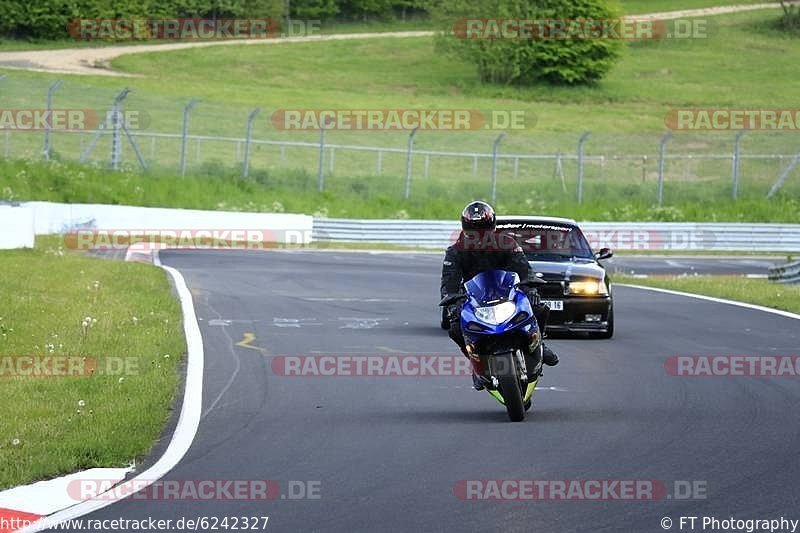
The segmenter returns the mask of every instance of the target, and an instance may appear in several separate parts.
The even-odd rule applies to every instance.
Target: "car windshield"
[[[580,229],[576,226],[553,224],[524,223],[498,226],[499,230],[509,233],[521,245],[529,261],[570,261],[579,259],[592,260],[593,256],[591,248]]]

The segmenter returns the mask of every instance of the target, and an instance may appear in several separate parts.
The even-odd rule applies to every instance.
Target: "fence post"
[[[121,141],[122,118],[120,109],[122,102],[132,90],[126,87],[118,94],[114,101],[111,114],[112,128],[111,159],[111,165],[113,170],[119,170],[119,166],[121,161],[121,152],[122,148]]]
[[[559,178],[562,186],[562,192],[567,194],[567,189],[565,179],[562,162],[562,155],[560,151],[559,151],[556,156],[553,175],[553,180],[557,177]]]
[[[325,134],[325,124],[320,125],[319,151],[318,162],[318,191],[323,193],[324,187],[324,156]]]
[[[6,129],[4,132],[4,157],[8,159],[10,149],[9,142],[10,142],[9,135],[10,130]],[[0,81],[2,81],[6,78],[6,74],[0,74]]]
[[[605,177],[604,171],[605,172],[606,159],[605,155],[601,155],[600,158],[600,167],[599,176],[601,180]]]
[[[199,101],[195,99],[191,99],[184,107],[183,116],[181,150],[180,163],[180,173],[182,177],[185,176],[186,162],[186,155],[188,136],[189,115],[191,110]]]
[[[797,165],[800,160],[800,152],[796,155],[795,155],[773,185],[767,195],[767,199],[772,198],[777,191],[781,188],[791,172]]]
[[[582,204],[583,192],[583,168],[584,148],[584,144],[590,133],[589,131],[585,131],[579,139],[578,146],[577,162],[578,166],[577,191],[577,202]]]
[[[49,86],[47,96],[47,112],[48,120],[46,121],[46,125],[44,137],[43,155],[45,160],[50,160],[51,142],[52,120],[52,103],[54,92],[64,83],[60,80],[56,80]]]
[[[491,196],[493,204],[496,200],[496,188],[497,166],[499,146],[502,140],[505,136],[505,133],[500,133],[493,143],[492,166],[491,173],[492,185]]]
[[[119,108],[123,101],[130,91],[126,86],[114,99],[114,103],[111,107],[111,168],[115,170],[119,170],[119,166],[122,148],[122,137],[120,134],[120,113]]]
[[[250,152],[252,137],[252,129],[253,123],[256,117],[260,112],[260,108],[255,108],[248,116],[247,122],[245,146],[244,160],[243,164],[242,177],[247,178],[249,174],[250,156]]]
[[[414,138],[419,128],[419,126],[414,127],[409,135],[407,143],[406,171],[405,196],[407,200],[410,196],[411,165],[413,146],[414,142]]]
[[[318,160],[318,191],[323,193],[324,187],[324,156],[325,138],[325,134],[328,124],[328,120],[324,120],[320,127],[319,153]]]
[[[732,198],[734,201],[738,199],[739,180],[740,158],[740,145],[742,137],[746,134],[746,130],[740,130],[735,137],[735,146],[732,163]]]
[[[646,169],[648,159],[647,155],[643,155],[642,158],[642,183],[645,183],[646,179],[647,171],[647,167]]]
[[[667,132],[662,138],[660,142],[659,149],[658,179],[658,186],[657,201],[659,206],[661,206],[663,201],[663,183],[664,177],[665,157],[666,145],[672,136],[672,132]]]
[[[9,154],[9,131],[11,130],[6,129],[4,132],[4,157],[8,158]],[[6,78],[6,74],[0,74],[0,81],[2,81]]]

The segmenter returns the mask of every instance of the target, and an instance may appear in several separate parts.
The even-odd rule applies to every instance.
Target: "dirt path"
[[[320,35],[279,39],[261,39],[158,44],[150,45],[133,45],[47,50],[0,52],[0,68],[12,68],[43,72],[88,75],[122,76],[130,77],[134,75],[110,69],[110,61],[125,54],[179,50],[189,48],[213,46],[248,45],[259,44],[264,45],[289,43],[391,37],[402,38],[434,35],[432,31],[399,32],[342,34]],[[779,7],[777,3],[722,6],[711,8],[695,9],[636,15],[626,17],[630,19],[655,18],[665,20],[673,20],[679,18],[709,16]]]

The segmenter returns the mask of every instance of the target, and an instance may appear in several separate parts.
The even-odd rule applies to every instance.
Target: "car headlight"
[[[605,283],[601,280],[592,280],[588,281],[578,281],[570,282],[568,288],[569,294],[582,295],[607,295],[608,291]]]
[[[500,324],[510,319],[516,313],[516,306],[513,302],[505,302],[492,306],[475,308],[475,316],[479,319],[487,323],[494,324]]]

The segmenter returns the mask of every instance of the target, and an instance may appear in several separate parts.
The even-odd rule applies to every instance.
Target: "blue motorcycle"
[[[542,373],[542,340],[540,331],[529,300],[521,288],[544,282],[535,277],[521,282],[517,273],[501,270],[493,270],[480,273],[464,284],[465,292],[445,296],[439,305],[448,306],[463,302],[460,317],[461,328],[466,342],[466,349],[476,375],[490,395],[505,406],[511,421],[522,421],[532,404],[532,398]]]

